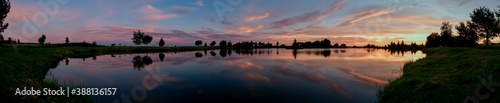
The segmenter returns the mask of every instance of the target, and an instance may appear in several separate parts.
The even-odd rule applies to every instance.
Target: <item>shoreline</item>
[[[384,103],[419,102],[466,102],[470,99],[474,99],[483,102],[500,102],[500,91],[498,91],[499,86],[489,86],[497,89],[497,91],[488,91],[488,89],[484,87],[479,78],[491,79],[493,80],[487,83],[499,83],[500,79],[500,50],[493,47],[487,49],[478,47],[474,48],[456,47],[440,47],[436,48],[427,48],[423,50],[427,53],[426,57],[418,60],[405,63],[402,76],[390,82],[379,90],[377,94],[378,98],[378,102]],[[476,98],[477,88],[480,88],[481,95],[489,94],[489,98],[481,99]]]
[[[0,59],[0,72],[2,73],[0,76],[1,83],[0,90],[2,90],[0,96],[7,98],[6,102],[96,102],[89,97],[91,96],[73,96],[69,98],[65,96],[18,96],[14,95],[17,88],[30,87],[40,90],[44,88],[52,88],[56,89],[60,87],[69,85],[71,86],[75,86],[75,84],[60,84],[55,80],[43,81],[49,69],[57,66],[59,62],[65,58],[76,56],[99,55],[117,53],[139,53],[162,52],[181,52],[186,51],[207,50],[220,49],[217,47],[80,47],[76,46],[44,47],[22,47],[24,46],[11,47],[3,45],[5,46],[0,48],[0,55],[3,55]]]

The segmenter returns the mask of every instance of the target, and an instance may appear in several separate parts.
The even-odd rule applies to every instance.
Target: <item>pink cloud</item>
[[[274,28],[283,28],[301,23],[308,22],[321,19],[326,16],[327,16],[338,10],[347,0],[340,0],[342,1],[333,4],[330,8],[323,12],[316,11],[316,12],[305,13],[301,15],[295,16],[278,21],[271,23],[271,27]]]
[[[256,30],[260,30],[260,29],[264,28],[264,25],[260,24],[262,25],[253,26],[245,25],[241,25],[227,28],[226,31],[226,32],[231,33],[247,33],[252,32]]]
[[[256,21],[261,20],[267,18],[270,14],[270,12],[266,12],[262,14],[251,14],[244,17],[243,17],[246,22]]]
[[[187,7],[179,6],[174,6],[169,9],[168,10],[169,14],[164,11],[156,8],[151,5],[146,5],[139,10],[140,13],[143,14],[140,18],[139,16],[139,20],[144,21],[153,21],[160,20],[169,19],[185,15],[196,10],[197,9]]]
[[[370,9],[366,10],[353,15],[345,17],[343,18],[351,18],[353,19],[344,22],[336,26],[343,27],[351,27],[357,22],[367,19],[383,15],[391,13],[397,11],[404,9],[402,8],[398,8],[396,9],[378,9],[380,10]]]

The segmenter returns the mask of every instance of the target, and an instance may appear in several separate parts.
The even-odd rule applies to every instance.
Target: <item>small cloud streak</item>
[[[244,17],[243,17],[246,22],[256,21],[261,20],[267,18],[270,14],[270,12],[266,12],[262,14],[254,14],[248,15]]]
[[[143,15],[138,19],[141,21],[154,21],[168,19],[175,18],[180,16],[185,15],[192,12],[196,10],[197,9],[187,7],[179,6],[174,6],[167,10],[170,13],[167,13],[162,10],[156,8],[151,5],[147,5],[143,7],[138,11]]]
[[[282,20],[271,23],[271,28],[280,28],[280,29],[295,25],[301,23],[308,22],[320,19],[331,14],[339,9],[347,0],[340,0],[342,1],[333,4],[330,8],[323,12],[318,11],[307,13],[305,13],[301,15],[295,16],[288,18],[282,19]]]
[[[246,33],[253,32],[253,31],[262,29],[263,27],[264,29],[264,25],[251,26],[247,25],[238,25],[240,26],[231,27],[227,29],[226,28],[226,32],[231,33],[239,33],[237,32]]]
[[[336,26],[341,27],[351,27],[357,22],[367,19],[383,15],[391,13],[397,11],[402,10],[404,7],[401,8],[393,9],[381,9],[377,10],[372,8],[361,12],[350,16],[344,17],[345,18],[351,18],[353,19],[344,22]]]

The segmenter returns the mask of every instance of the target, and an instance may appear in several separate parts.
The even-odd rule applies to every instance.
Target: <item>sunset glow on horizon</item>
[[[497,11],[500,1],[494,0],[424,0],[342,0],[293,0],[293,2],[286,0],[147,0],[130,0],[126,1],[112,0],[50,0],[46,1],[12,0],[10,12],[4,22],[10,24],[3,34],[5,38],[11,37],[15,40],[19,39],[22,42],[35,42],[43,34],[47,35],[47,42],[56,43],[63,43],[67,36],[71,42],[90,42],[95,41],[99,44],[106,45],[114,44],[133,45],[131,38],[133,31],[140,30],[153,37],[152,45],[157,45],[158,39],[163,38],[168,46],[175,45],[193,46],[196,40],[201,40],[205,42],[228,40],[233,42],[246,41],[257,41],[291,45],[294,39],[302,42],[329,39],[334,43],[344,43],[350,46],[362,46],[368,44],[373,44],[382,46],[391,42],[403,41],[406,43],[415,42],[419,44],[425,43],[426,37],[433,32],[440,32],[440,27],[442,22],[448,21],[454,26],[461,22],[470,20],[469,14],[476,8],[484,6]],[[493,43],[499,43],[500,39],[494,39]],[[454,28],[454,35],[458,35]]]

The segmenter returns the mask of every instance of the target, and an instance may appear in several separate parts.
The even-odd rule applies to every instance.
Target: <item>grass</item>
[[[71,98],[67,98],[66,96],[16,96],[14,95],[17,88],[23,89],[25,87],[29,88],[32,87],[35,89],[42,90],[42,88],[53,88],[57,89],[63,85],[58,83],[57,80],[53,80],[43,81],[49,69],[56,67],[61,60],[68,57],[109,54],[134,53],[159,52],[174,52],[198,50],[213,49],[218,49],[218,47],[127,47],[123,46],[113,47],[109,47],[99,46],[91,47],[51,45],[52,46],[39,46],[35,44],[20,44],[18,45],[0,45],[0,91],[1,89],[0,95],[3,101],[8,103],[15,102],[95,102],[88,96],[71,96]]]
[[[499,86],[495,87],[496,91],[490,92],[486,89],[484,87],[478,77],[480,76],[486,79],[491,74],[494,82],[500,83],[500,50],[498,47],[478,48],[441,47],[439,48],[427,48],[423,50],[427,53],[427,57],[421,59],[413,62],[406,62],[403,68],[403,75],[399,78],[390,82],[378,92],[378,102],[387,103],[401,103],[414,102],[418,103],[437,102],[449,103],[452,102],[462,102],[469,96],[475,96],[476,87],[481,87],[480,92],[482,95],[487,93],[491,94],[489,97],[483,100],[477,99],[481,102],[500,102],[500,90]]]

